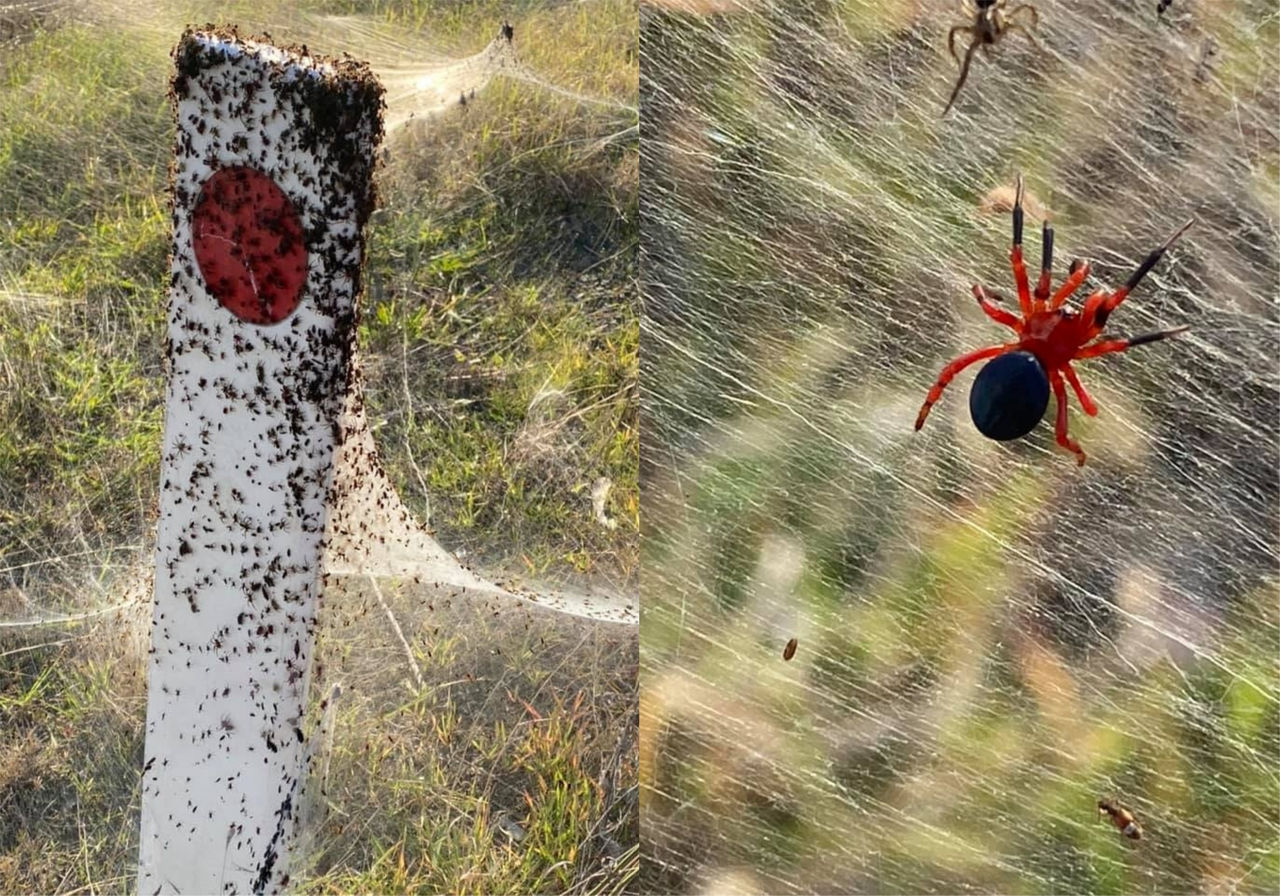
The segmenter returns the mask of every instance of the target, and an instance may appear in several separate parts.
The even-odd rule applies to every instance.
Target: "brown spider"
[[[973,56],[980,46],[989,55],[989,47],[1000,41],[1007,32],[1014,30],[1023,31],[1035,46],[1040,47],[1033,30],[1038,27],[1038,12],[1034,6],[1023,3],[1006,12],[1007,0],[964,0],[964,12],[972,17],[973,25],[959,25],[952,28],[948,35],[948,47],[953,59],[959,60],[955,50],[955,37],[958,32],[970,35],[972,39],[963,61],[959,78],[953,90],[943,114],[944,117],[953,104],[966,80]],[[1016,20],[1025,13],[1030,15],[1031,21],[1030,29]]]
[[[1142,839],[1143,833],[1140,825],[1131,811],[1109,799],[1098,800],[1098,808],[1100,815],[1107,815],[1116,828],[1127,837],[1134,840]]]

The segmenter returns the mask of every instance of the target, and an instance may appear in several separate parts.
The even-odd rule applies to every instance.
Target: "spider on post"
[[[979,361],[992,358],[975,379],[970,396],[970,413],[978,430],[991,439],[1004,441],[1022,437],[1038,424],[1047,408],[1050,386],[1056,400],[1056,443],[1075,454],[1079,465],[1085,464],[1086,454],[1068,434],[1065,382],[1070,384],[1085,413],[1095,417],[1098,409],[1073,370],[1070,362],[1123,351],[1188,331],[1189,325],[1128,338],[1099,338],[1111,314],[1158,262],[1165,252],[1195,221],[1190,219],[1142,262],[1122,287],[1112,292],[1101,288],[1088,296],[1079,312],[1062,306],[1091,273],[1089,263],[1078,259],[1071,264],[1068,277],[1056,291],[1050,294],[1053,232],[1047,221],[1043,224],[1041,273],[1033,294],[1022,254],[1023,210],[1023,181],[1018,174],[1013,213],[1013,242],[1010,256],[1021,314],[1016,315],[993,303],[1004,297],[975,283],[971,290],[986,315],[1016,332],[1016,340],[966,353],[945,366],[921,407],[914,428],[918,431],[945,388],[960,371]]]
[[[1031,4],[1021,4],[1006,12],[1007,0],[964,0],[964,12],[972,17],[973,25],[956,25],[948,32],[948,49],[954,60],[960,62],[955,50],[955,36],[959,33],[969,34],[972,39],[964,58],[959,77],[942,115],[946,114],[954,103],[967,78],[973,56],[980,46],[989,53],[989,47],[1000,41],[1006,33],[1012,30],[1023,31],[1036,46],[1040,47],[1033,30],[1039,25],[1038,12]],[[1031,16],[1031,27],[1029,28],[1014,20],[1025,13]]]

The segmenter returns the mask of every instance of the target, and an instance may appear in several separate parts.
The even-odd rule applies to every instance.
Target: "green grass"
[[[171,145],[167,51],[190,15],[172,10],[94,26],[49,19],[8,38],[0,62],[0,398],[0,620],[126,603],[124,611],[65,625],[0,630],[0,892],[118,891],[134,888],[143,734],[150,550],[163,420],[163,332],[169,232],[166,184]],[[381,201],[368,230],[368,270],[359,337],[369,403],[384,465],[407,500],[447,546],[528,578],[634,581],[638,550],[637,419],[637,147],[634,133],[636,94],[634,6],[610,1],[583,10],[526,5],[379,4],[372,15],[406,47],[424,39],[460,58],[483,49],[505,16],[517,24],[517,48],[529,69],[560,88],[610,102],[589,106],[533,83],[495,79],[464,111],[453,108],[421,128],[391,134],[379,180]],[[636,874],[635,737],[636,633],[550,615],[520,623],[409,599],[412,587],[386,589],[418,666],[418,679],[362,591],[333,588],[324,597],[328,614],[348,622],[343,638],[329,632],[320,687],[342,679],[326,787],[294,885],[311,892],[622,892]],[[279,37],[292,12],[243,5],[201,12],[199,21],[270,19]],[[599,479],[612,483],[601,523],[590,497]],[[342,52],[342,30],[327,26],[328,52]]]
[[[73,544],[83,550],[109,546],[120,534],[137,534],[144,527],[158,472],[161,399],[160,345],[168,236],[163,194],[165,163],[160,151],[168,124],[161,73],[135,71],[126,64],[130,43],[117,35],[100,39],[86,29],[68,28],[54,34],[40,33],[8,59],[0,74],[0,180],[5,208],[15,210],[0,221],[0,357],[3,361],[0,426],[0,564],[7,566],[44,560]]]
[[[415,668],[387,652],[390,642],[382,613],[354,604],[351,616],[322,633],[326,666],[344,654],[340,723],[324,788],[325,804],[314,831],[313,865],[303,884],[309,892],[613,892],[622,890],[638,869],[632,849],[638,840],[634,679],[638,659],[634,632],[510,610],[499,616],[435,606],[417,637],[410,636]],[[420,599],[411,587],[384,594],[393,612],[411,615]]]
[[[462,113],[393,135],[390,145],[404,149],[407,160],[385,172],[386,202],[371,226],[369,290],[361,342],[377,361],[368,368],[371,405],[388,422],[381,439],[403,448],[390,463],[390,473],[412,505],[449,539],[501,564],[540,574],[555,570],[615,578],[633,575],[638,529],[636,382],[638,371],[638,159],[634,139],[600,143],[600,138],[635,122],[613,108],[599,111],[517,82],[497,82]],[[636,84],[616,77],[582,77],[581,73],[634,73],[634,23],[627,24],[620,4],[609,28],[577,12],[565,19],[531,11],[517,38],[522,61],[570,87],[626,102]],[[602,476],[613,483],[605,516],[618,522],[616,530],[601,526],[591,513],[591,485]],[[583,56],[550,53],[547,46],[567,39]],[[503,531],[501,545],[475,534]],[[410,21],[426,9],[401,12]],[[430,495],[430,509],[420,493],[424,483]]]

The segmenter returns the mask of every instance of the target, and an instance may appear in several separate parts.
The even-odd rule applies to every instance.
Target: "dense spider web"
[[[645,883],[668,892],[1275,892],[1280,885],[1277,531],[1277,324],[1278,22],[1274,3],[1248,2],[1147,2],[1038,3],[1042,52],[1016,32],[976,59],[954,109],[940,117],[959,70],[946,51],[947,29],[965,21],[959,3],[662,1],[641,6],[644,378],[641,782]],[[1055,283],[1074,256],[1092,259],[1091,288],[1120,286],[1147,253],[1192,215],[1197,222],[1110,320],[1116,336],[1191,324],[1185,336],[1076,365],[1101,410],[1089,420],[1071,398],[1070,429],[1090,456],[1083,469],[1054,444],[1051,418],[1021,442],[995,444],[974,432],[965,401],[976,366],[949,386],[921,433],[911,428],[927,389],[950,358],[1008,337],[974,305],[974,281],[1014,295],[1008,261],[1012,186],[1019,171],[1028,185],[1027,256],[1038,265],[1040,220],[1048,210],[1057,232]],[[1145,837],[1129,841],[1096,810],[1107,797],[1134,811]]]

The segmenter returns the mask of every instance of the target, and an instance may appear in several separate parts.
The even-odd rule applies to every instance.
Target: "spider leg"
[[[1130,338],[1112,339],[1099,341],[1078,350],[1071,360],[1079,360],[1091,358],[1110,353],[1121,352],[1133,347],[1150,343],[1181,334],[1189,330],[1189,324],[1171,329],[1153,332]]]
[[[1077,259],[1072,263],[1069,276],[1052,296],[1049,303],[1049,310],[1056,310],[1081,286],[1090,273],[1091,269],[1088,262]]]
[[[1102,289],[1098,289],[1089,295],[1082,304],[1080,317],[1087,332],[1096,335],[1103,329],[1102,324],[1095,320],[1099,317],[1106,319],[1108,312],[1103,311],[1110,294]]]
[[[1194,223],[1194,219],[1190,219],[1169,238],[1163,245],[1152,251],[1135,271],[1124,285],[1109,296],[1097,312],[1092,323],[1099,327],[1104,327],[1110,313],[1124,301],[1132,290],[1149,272],[1173,243]]]
[[[979,45],[976,41],[971,43],[964,59],[959,77],[946,106],[941,116],[945,116],[954,103],[960,91],[966,80],[974,53]]]
[[[1086,461],[1086,455],[1077,443],[1068,435],[1067,408],[1065,388],[1062,376],[1057,370],[1050,370],[1049,375],[1050,382],[1055,396],[1057,409],[1055,427],[1055,435],[1057,443],[1064,448],[1073,452],[1076,456],[1078,465],[1083,465]]]
[[[1085,413],[1090,416],[1097,416],[1097,406],[1079,379],[1069,362],[1063,365],[1062,370],[1067,381],[1071,386]]]
[[[1024,189],[1022,175],[1018,174],[1015,201],[1012,212],[1013,226],[1013,238],[1010,258],[1018,291],[1019,305],[1024,319],[1033,314],[1033,309],[1027,272],[1023,259],[1022,244],[1024,215],[1022,201]]]
[[[989,298],[988,294],[981,285],[975,284],[972,288],[973,293],[983,311],[992,319],[1015,330],[1019,329],[1020,321],[1015,315],[993,304],[990,298],[995,298],[998,302],[1001,298],[999,294],[992,291]]]
[[[957,358],[944,367],[935,383],[929,392],[919,412],[914,428],[917,432],[923,425],[933,405],[940,397],[945,388],[959,372],[976,362],[992,357],[1017,347],[1017,341],[1001,345],[991,346],[968,353]]]
[[[948,32],[948,45],[949,51],[955,61],[959,64],[960,60],[954,48],[954,38],[957,33],[962,33],[972,35],[975,30],[969,26],[955,26]]]
[[[1032,18],[1031,27],[1038,28],[1039,22],[1038,10],[1033,6],[1029,4],[1021,4],[1005,14],[1006,21],[1010,21],[1025,12],[1030,13]]]
[[[1026,35],[1032,44],[1042,53],[1046,52],[1045,48],[1033,30],[1015,22],[1008,22],[1006,26],[1006,31],[1018,31]]]
[[[1053,240],[1054,232],[1047,220],[1043,223],[1042,234],[1042,264],[1040,277],[1034,293],[1036,311],[1043,311],[1048,298],[1051,285],[1051,274],[1053,251]]]

